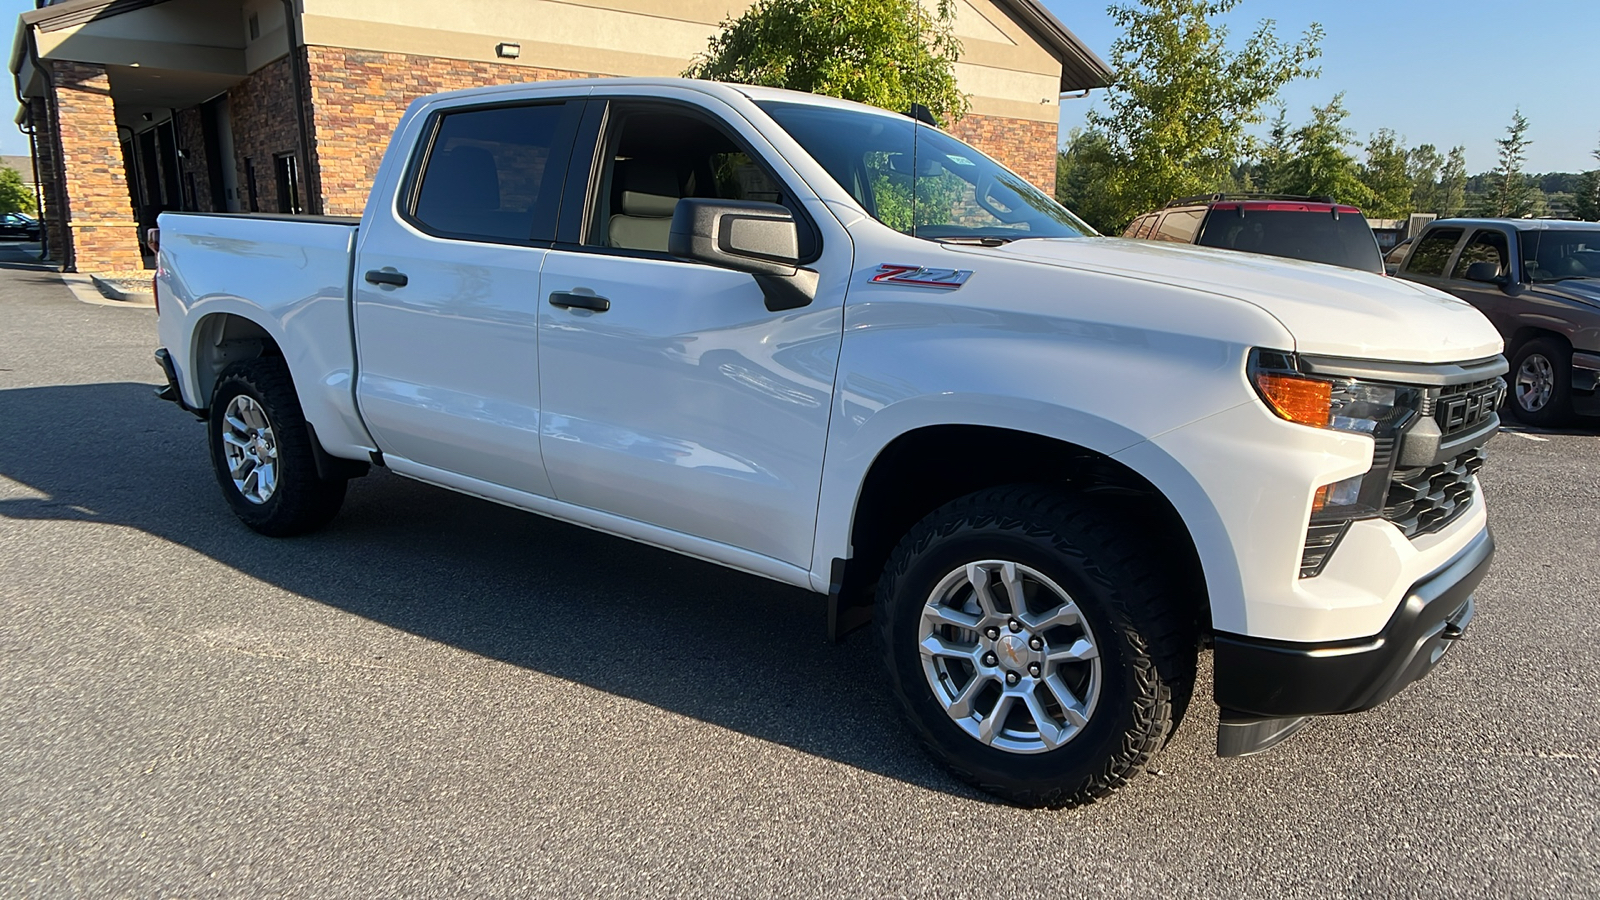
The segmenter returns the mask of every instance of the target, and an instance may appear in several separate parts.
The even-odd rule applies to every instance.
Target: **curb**
[[[120,288],[111,282],[91,274],[90,279],[95,288],[104,296],[112,300],[154,306],[154,294],[149,291],[127,291]]]

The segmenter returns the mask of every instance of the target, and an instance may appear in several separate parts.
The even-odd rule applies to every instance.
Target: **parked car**
[[[1374,234],[1358,208],[1336,203],[1331,197],[1255,194],[1213,194],[1175,200],[1162,209],[1136,218],[1124,232],[1125,237],[1217,247],[1322,263],[1376,273],[1385,271]]]
[[[1493,322],[1505,340],[1511,360],[1509,378],[1512,412],[1525,423],[1541,426],[1559,425],[1575,414],[1600,416],[1600,224],[1574,221],[1511,219],[1444,219],[1428,224],[1397,274],[1401,278],[1449,292],[1473,305]]]
[[[1407,256],[1416,238],[1412,237],[1402,241],[1389,250],[1384,256],[1384,265],[1385,273],[1389,275],[1395,275]]]
[[[165,213],[155,236],[162,394],[203,418],[215,479],[236,516],[267,536],[311,531],[337,514],[349,479],[378,464],[405,476],[629,538],[823,594],[835,636],[871,620],[897,701],[930,751],[968,781],[1020,804],[1083,803],[1113,791],[1147,766],[1189,701],[1201,645],[1213,646],[1219,754],[1242,755],[1272,747],[1314,715],[1368,710],[1428,673],[1467,625],[1494,546],[1476,473],[1498,421],[1492,404],[1442,420],[1440,395],[1501,389],[1501,340],[1481,314],[1442,295],[1374,275],[1098,237],[1050,198],[967,144],[905,116],[810,94],[693,80],[646,77],[487,87],[418,99],[400,120],[359,220]],[[729,617],[750,614],[737,597],[706,597]],[[578,643],[610,640],[603,627],[572,635]],[[783,659],[750,659],[752,678]]]
[[[19,238],[24,240],[37,241],[40,236],[40,226],[37,220],[23,214],[13,212],[0,215],[0,237],[7,238]]]

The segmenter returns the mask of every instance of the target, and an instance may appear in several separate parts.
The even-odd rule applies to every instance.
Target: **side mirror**
[[[1507,280],[1501,276],[1498,264],[1486,261],[1470,263],[1465,275],[1466,279],[1470,281],[1494,284],[1501,284]]]
[[[767,308],[773,312],[802,307],[814,300],[817,281],[816,272],[800,267],[799,230],[791,212],[781,205],[748,201],[687,198],[677,201],[669,232],[668,253],[678,258],[755,275],[765,295]]]

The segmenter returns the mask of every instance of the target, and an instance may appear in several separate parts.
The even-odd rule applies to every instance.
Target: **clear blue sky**
[[[1352,114],[1348,121],[1362,139],[1380,127],[1394,128],[1412,145],[1431,142],[1444,150],[1459,143],[1466,148],[1469,172],[1478,173],[1494,167],[1495,142],[1519,104],[1531,123],[1530,171],[1583,171],[1600,165],[1589,154],[1600,142],[1600,76],[1594,62],[1600,51],[1600,0],[1339,0],[1333,3],[1304,0],[1245,0],[1226,19],[1235,42],[1242,41],[1261,18],[1276,18],[1280,36],[1290,39],[1315,20],[1326,28],[1321,78],[1289,85],[1282,94],[1293,121],[1304,121],[1310,109],[1342,90]],[[1091,48],[1107,59],[1116,34],[1103,0],[1043,0],[1048,7]],[[0,154],[26,154],[27,142],[11,123],[17,107],[8,75],[0,108]],[[1102,91],[1086,99],[1063,101],[1062,133],[1078,124]],[[35,5],[29,0],[0,0],[0,21],[11,23],[3,44],[8,51],[17,16]]]
[[[1527,172],[1584,171],[1600,166],[1590,154],[1600,141],[1600,0],[1257,0],[1244,0],[1226,17],[1232,45],[1242,44],[1261,19],[1274,18],[1280,39],[1296,39],[1312,21],[1324,26],[1322,77],[1290,84],[1281,94],[1293,123],[1309,119],[1309,110],[1344,90],[1348,121],[1362,141],[1379,128],[1388,127],[1403,135],[1410,146],[1432,142],[1443,152],[1458,144],[1465,147],[1469,173],[1489,171],[1495,164],[1499,139],[1518,105],[1530,122]],[[1109,0],[1044,0],[1045,5],[1097,54],[1109,61],[1110,47],[1119,34],[1106,12]],[[1062,134],[1083,123],[1085,114],[1103,92],[1095,91],[1085,100],[1063,100]]]

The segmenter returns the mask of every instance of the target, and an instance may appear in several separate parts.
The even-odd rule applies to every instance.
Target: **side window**
[[[429,156],[421,171],[410,218],[421,228],[439,236],[496,242],[523,242],[555,238],[555,219],[572,129],[566,103],[469,110],[444,114],[437,126]]]
[[[684,197],[773,203],[788,206],[801,224],[801,254],[809,256],[816,244],[796,203],[763,166],[724,129],[699,116],[678,112],[621,105],[611,119],[616,123],[609,131],[607,161],[599,175],[595,207],[585,245],[618,249],[666,253],[671,222],[678,200]]]
[[[1205,214],[1204,208],[1197,210],[1182,210],[1168,213],[1162,221],[1158,231],[1154,236],[1157,240],[1182,243],[1191,243]]]
[[[1136,238],[1141,228],[1147,223],[1148,217],[1139,217],[1129,224],[1121,236],[1128,238]]]
[[[1499,274],[1504,275],[1509,272],[1509,256],[1507,239],[1503,233],[1493,230],[1478,230],[1462,250],[1452,271],[1450,277],[1454,279],[1464,279],[1469,265],[1478,262],[1490,262],[1495,264]]]
[[[1428,276],[1442,276],[1450,255],[1462,234],[1462,230],[1458,228],[1441,228],[1428,233],[1420,240],[1411,254],[1404,271],[1408,274]]]

